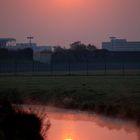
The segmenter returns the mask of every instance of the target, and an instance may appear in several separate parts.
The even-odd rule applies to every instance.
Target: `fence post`
[[[34,74],[34,60],[32,60],[32,77]]]
[[[71,75],[71,69],[70,64],[70,60],[68,60],[68,75]]]
[[[122,74],[125,75],[125,65],[123,61],[122,68]]]
[[[17,62],[15,57],[14,66],[14,75],[17,76]]]
[[[107,73],[107,65],[105,60],[105,76]]]
[[[125,75],[125,58],[123,58],[122,63],[122,75]]]
[[[106,52],[104,55],[104,73],[106,76],[107,72],[107,65],[106,56]]]
[[[87,56],[86,58],[86,74],[88,77],[89,73],[89,64]]]
[[[53,61],[51,61],[50,66],[50,75],[53,76]]]

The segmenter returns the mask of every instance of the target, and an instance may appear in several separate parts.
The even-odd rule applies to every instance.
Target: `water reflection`
[[[136,130],[136,125],[132,122],[127,122],[117,119],[111,119],[106,117],[102,117],[95,114],[86,114],[88,113],[70,111],[54,108],[45,108],[32,106],[30,109],[35,110],[43,110],[43,112],[47,112],[47,121],[49,117],[51,123],[51,127],[47,133],[47,135],[46,140],[140,140],[139,130],[137,128]]]

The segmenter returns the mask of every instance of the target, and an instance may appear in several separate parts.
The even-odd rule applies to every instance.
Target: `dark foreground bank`
[[[0,139],[3,140],[43,140],[43,136],[42,136],[41,132],[43,125],[42,127],[42,122],[41,118],[37,117],[35,114],[31,113],[30,114],[26,112],[23,111],[22,108],[17,108],[15,109],[9,102],[5,101],[0,103]],[[49,127],[49,123],[47,127],[46,125],[46,132]]]

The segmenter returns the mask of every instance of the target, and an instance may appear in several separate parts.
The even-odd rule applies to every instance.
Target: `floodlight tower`
[[[34,39],[34,37],[30,36],[26,38],[29,40],[30,48],[32,44],[32,39]]]

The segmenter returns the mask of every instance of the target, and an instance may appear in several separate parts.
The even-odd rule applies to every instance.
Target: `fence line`
[[[140,74],[140,65],[139,63],[135,64],[121,63],[90,63],[87,61],[84,63],[75,63],[67,62],[69,63],[58,64],[54,63],[46,64],[35,62],[34,61],[30,62],[19,63],[15,61],[14,63],[8,63],[6,62],[0,63],[0,75],[3,75],[7,74],[12,75],[34,75],[100,75],[98,74],[106,75],[111,74],[109,75],[118,74],[124,75],[129,74]]]

